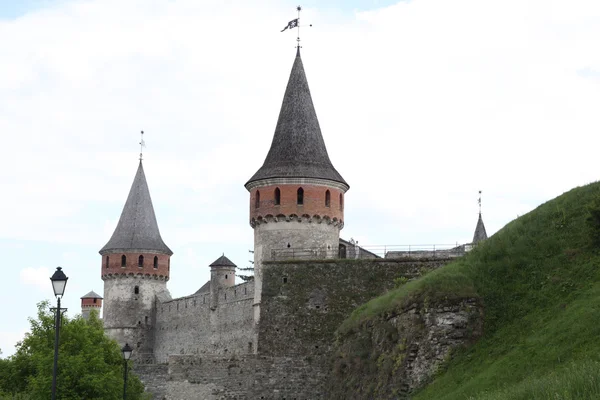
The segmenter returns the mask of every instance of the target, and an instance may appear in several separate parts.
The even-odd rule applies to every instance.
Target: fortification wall
[[[274,356],[311,355],[319,356],[328,354],[331,349],[334,331],[355,308],[371,299],[394,287],[394,279],[402,276],[411,279],[448,263],[451,259],[435,259],[400,259],[396,260],[376,259],[335,260],[264,263],[263,270],[264,277],[263,284],[261,320],[258,329],[258,354]]]
[[[253,337],[254,327],[252,309],[254,292],[252,281],[231,287],[219,289],[217,297],[219,306],[214,310],[210,310],[210,293],[201,293],[158,303],[156,313],[157,319],[154,351],[156,362],[161,363],[166,363],[169,355],[200,354],[238,354],[254,350]]]
[[[330,375],[330,362],[336,329],[355,308],[393,287],[395,277],[415,278],[452,260],[450,259],[387,260],[383,259],[268,262],[264,264],[263,311],[258,330],[258,354],[232,354],[231,348],[227,356],[220,346],[217,354],[197,354],[173,355],[169,357],[169,377],[162,389],[167,399],[188,399],[192,398],[213,399],[328,399],[326,392]],[[239,301],[245,305],[235,308],[252,327],[251,302]],[[218,346],[227,345],[234,348],[241,345],[231,345],[239,339],[210,332],[211,337],[218,338]],[[226,303],[218,308],[232,318],[237,318],[229,306],[235,307],[228,294]],[[237,319],[218,325],[219,329],[237,329]],[[194,331],[196,336],[204,336],[205,328],[199,327]],[[150,380],[149,387],[161,387],[162,383]],[[244,322],[242,332],[249,332]]]
[[[324,396],[314,395],[313,387],[322,387],[326,378],[315,371],[314,361],[307,358],[267,357],[249,354],[232,357],[198,356],[174,356],[169,358],[169,368],[170,378],[166,386],[166,399],[174,400],[193,399],[213,400],[268,399],[291,399],[313,400],[324,399]],[[319,366],[318,370],[324,369]]]

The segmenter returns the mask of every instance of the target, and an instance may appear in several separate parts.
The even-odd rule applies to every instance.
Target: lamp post
[[[68,278],[63,272],[61,267],[57,267],[56,271],[50,279],[51,280],[55,296],[57,299],[57,305],[55,323],[55,337],[54,360],[53,369],[52,392],[51,399],[56,400],[57,365],[58,357],[59,334],[61,315],[61,307],[60,302],[65,290],[66,285]]]
[[[133,350],[130,346],[126,343],[124,347],[121,349],[123,357],[124,363],[124,382],[123,395],[123,399],[126,400],[127,381],[128,373],[128,362],[132,354]]]

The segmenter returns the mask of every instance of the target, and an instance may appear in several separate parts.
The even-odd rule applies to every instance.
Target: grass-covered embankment
[[[597,375],[600,356],[600,248],[593,243],[594,231],[586,221],[600,199],[600,183],[596,183],[569,191],[510,223],[482,245],[463,258],[362,306],[337,331],[343,336],[370,319],[410,301],[460,297],[471,294],[481,297],[485,308],[484,334],[475,345],[455,353],[431,384],[412,397],[416,400],[472,399],[483,400],[508,399],[600,399],[600,389]]]

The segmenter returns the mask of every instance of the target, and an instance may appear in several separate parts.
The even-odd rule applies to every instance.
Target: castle
[[[254,233],[254,279],[235,285],[236,265],[223,254],[210,264],[211,280],[187,297],[172,298],[167,287],[171,272],[170,258],[173,253],[161,237],[141,159],[115,231],[101,251],[101,277],[104,282],[104,296],[91,292],[81,298],[83,316],[103,306],[103,321],[106,333],[122,345],[127,343],[134,347],[134,366],[150,392],[158,399],[244,399],[311,399],[326,398],[327,358],[335,327],[357,306],[392,287],[393,278],[402,275],[411,278],[449,262],[452,252],[436,257],[379,257],[339,237],[344,224],[344,196],[350,187],[330,161],[313,104],[300,53],[298,47],[283,100],[272,143],[263,165],[244,185],[250,194],[249,221]],[[487,238],[480,213],[473,243]]]

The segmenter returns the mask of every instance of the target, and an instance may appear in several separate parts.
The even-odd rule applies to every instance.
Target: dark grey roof
[[[81,299],[103,299],[103,297],[102,297],[93,291],[90,291],[89,293],[81,297]]]
[[[112,236],[108,242],[100,251],[101,254],[110,251],[147,250],[152,251],[156,251],[171,255],[172,252],[163,241],[160,234],[149,191],[141,160],[138,169],[117,226]]]
[[[482,218],[481,213],[479,213],[479,216],[472,243],[475,244],[479,242],[487,239],[487,235],[484,224]]]
[[[294,177],[299,178],[321,178],[339,182],[348,185],[342,177],[333,166],[328,155],[312,100],[308,84],[299,51],[297,52],[283,100],[272,143],[270,149],[263,165],[250,179],[247,184],[261,179]]]
[[[205,293],[210,291],[210,281],[207,281],[201,288],[194,293],[194,294],[198,294]]]
[[[223,255],[220,257],[208,266],[214,267],[221,266],[233,267],[236,267],[236,265],[226,257]]]

